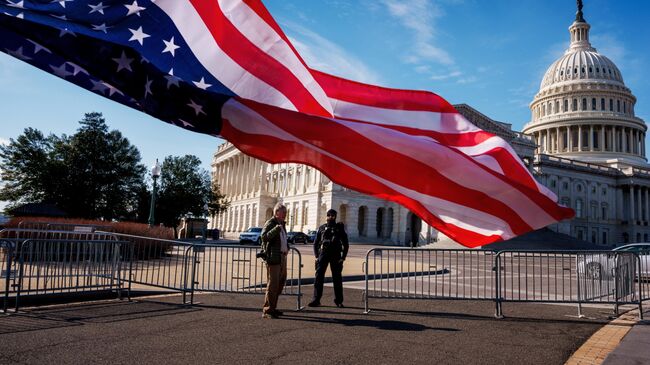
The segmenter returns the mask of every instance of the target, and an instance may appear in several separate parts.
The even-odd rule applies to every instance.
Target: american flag
[[[311,69],[301,57],[260,0],[112,0],[102,1],[64,0],[0,0],[0,50],[88,90],[183,128],[225,138],[246,154],[271,163],[295,162],[313,166],[339,184],[366,194],[400,203],[447,236],[468,247],[478,246],[513,237],[573,216],[573,210],[557,205],[557,196],[536,181],[507,142],[472,125],[444,99],[430,92],[390,89],[347,80]]]

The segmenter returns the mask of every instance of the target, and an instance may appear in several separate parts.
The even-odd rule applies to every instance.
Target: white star
[[[58,2],[64,9],[66,6],[66,2],[71,2],[74,0],[54,0],[50,2],[52,3],[56,3]]]
[[[105,22],[100,25],[92,25],[93,29],[93,30],[98,31],[102,31],[105,33],[107,33],[107,29],[112,27],[110,26],[106,26]]]
[[[191,99],[190,98],[190,103],[186,105],[190,107],[193,109],[194,109],[195,113],[197,116],[201,114],[206,114],[203,110],[201,105],[197,104]]]
[[[172,37],[169,41],[163,40],[165,47],[162,53],[169,52],[170,52],[172,56],[175,56],[175,50],[179,48],[181,48],[175,44],[174,43],[174,37]]]
[[[51,51],[34,41],[30,39],[27,39],[28,41],[34,45],[34,54],[36,54],[42,50],[46,51],[46,52],[51,54]]]
[[[68,20],[65,14],[63,15],[50,14],[50,16],[61,20],[66,21]]]
[[[105,82],[101,82],[108,88],[109,92],[109,96],[113,96],[114,93],[116,93],[122,96],[124,96],[124,94],[113,86]]]
[[[8,6],[22,9],[26,9],[24,7],[24,0],[18,1],[15,3],[14,3],[9,0],[7,0],[8,4],[7,4]]]
[[[151,89],[151,85],[153,81],[154,80],[149,80],[148,76],[147,75],[147,80],[145,86],[145,93],[144,98],[148,97],[146,96],[149,95],[153,95]]]
[[[66,63],[63,63],[61,66],[57,67],[50,65],[50,67],[55,75],[60,76],[58,77],[66,79],[65,78],[72,75],[72,73],[68,72],[66,69]]]
[[[173,85],[179,87],[179,82],[181,79],[175,76],[174,77],[174,73],[173,68],[169,71],[168,75],[165,76],[165,79],[167,79],[167,89],[170,89],[171,85]]]
[[[142,46],[145,38],[149,37],[151,36],[143,32],[142,26],[141,26],[136,30],[134,30],[129,28],[129,31],[131,31],[132,35],[129,41],[132,41],[137,40]]]
[[[65,62],[73,68],[73,76],[75,76],[80,72],[86,75],[89,75],[89,73],[83,68],[79,66],[74,63],[70,62]]]
[[[88,4],[88,5],[91,9],[92,10],[88,13],[91,14],[94,12],[98,12],[102,14],[103,15],[104,13],[104,9],[110,7],[108,6],[104,6],[102,1],[96,5],[94,5]]]
[[[33,59],[30,57],[26,56],[23,52],[23,48],[21,45],[17,50],[13,51],[9,50],[10,49],[5,49],[7,53],[17,58],[25,61]]]
[[[177,120],[183,124],[183,127],[194,127],[194,125],[181,119]]]
[[[127,16],[129,16],[133,14],[138,14],[136,15],[140,16],[139,11],[147,9],[144,7],[138,6],[137,1],[132,1],[134,2],[130,5],[124,5],[128,10]]]
[[[4,12],[4,14],[8,16],[12,16],[20,19],[24,19],[24,14],[25,13],[21,12],[16,15],[11,14],[7,12]]]
[[[103,94],[108,88],[103,81],[96,81],[92,79],[90,81],[92,82],[93,86],[91,90],[92,91],[98,91]]]
[[[68,34],[72,36],[76,37],[76,34],[68,29],[69,28],[62,28],[64,29],[60,29],[59,37],[62,37]]]
[[[197,81],[193,81],[193,82],[196,86],[197,87],[203,90],[205,90],[211,86],[213,85],[205,83],[204,77],[202,77],[200,81],[196,82]]]
[[[142,64],[146,63],[150,63],[150,62],[146,57],[142,56],[141,55],[140,63]]]
[[[131,72],[132,72],[131,65],[130,65],[133,60],[127,57],[126,56],[124,51],[122,51],[120,58],[112,58],[118,65],[117,72],[122,71],[120,70],[125,69]]]

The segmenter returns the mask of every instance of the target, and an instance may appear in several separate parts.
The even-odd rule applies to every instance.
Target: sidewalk
[[[621,315],[604,326],[590,337],[571,357],[565,365],[591,364],[618,365],[643,364],[650,364],[650,320],[639,321],[638,310],[631,310]],[[644,310],[644,318],[650,315],[649,311]]]

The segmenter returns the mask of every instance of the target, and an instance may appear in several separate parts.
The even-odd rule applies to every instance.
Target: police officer
[[[343,223],[336,223],[337,212],[333,209],[327,210],[327,223],[319,227],[314,244],[314,254],[316,258],[316,276],[314,284],[314,292],[312,300],[307,306],[316,307],[321,305],[320,300],[322,296],[324,279],[325,273],[329,264],[333,280],[335,296],[335,303],[337,307],[343,308],[343,293],[341,272],[343,268],[343,263],[346,257],[349,247],[348,238]]]

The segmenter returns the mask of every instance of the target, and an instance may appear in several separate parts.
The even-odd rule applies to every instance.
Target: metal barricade
[[[17,271],[15,267],[15,242],[4,240],[0,240],[0,290],[2,290],[3,304],[3,312],[6,313],[8,308],[9,297],[14,291],[15,287],[16,273]]]
[[[635,285],[639,261],[637,254],[629,252],[591,251],[508,251],[500,251],[495,258],[497,275],[495,279],[496,287],[495,296],[496,316],[502,316],[502,302],[537,302],[574,303],[578,304],[578,315],[581,316],[581,303],[613,304],[616,312],[619,304],[637,304],[641,310],[641,285]]]
[[[367,252],[364,264],[365,280],[365,290],[364,295],[365,313],[369,313],[369,298],[441,299],[457,299],[494,300],[494,276],[493,272],[494,262],[493,258],[494,252],[488,251],[465,249],[458,250],[446,249],[374,248]]]
[[[190,250],[193,245],[186,242],[114,233],[116,237],[131,244],[128,252],[124,252],[123,255],[128,264],[123,267],[123,277],[128,281],[131,289],[133,284],[179,291],[184,293],[183,301],[185,302],[185,293],[189,288],[188,275],[191,270]]]
[[[266,289],[267,271],[265,263],[256,257],[259,247],[253,246],[211,244],[195,244],[191,250],[193,269],[191,273],[190,284],[191,298],[189,302],[193,303],[194,291],[209,292],[223,292],[247,294],[264,294]],[[301,279],[302,258],[299,250],[291,248],[287,257],[287,279],[284,287],[283,294],[297,297],[297,309],[301,310]]]
[[[121,253],[123,245],[128,244],[120,241],[108,240],[30,239],[17,244],[15,254],[18,267],[15,302],[15,307],[18,311],[21,296],[76,292],[83,292],[104,290],[111,291],[115,290],[121,298],[123,286],[123,281],[120,274],[122,261]],[[127,288],[127,293],[130,298],[130,292]]]

